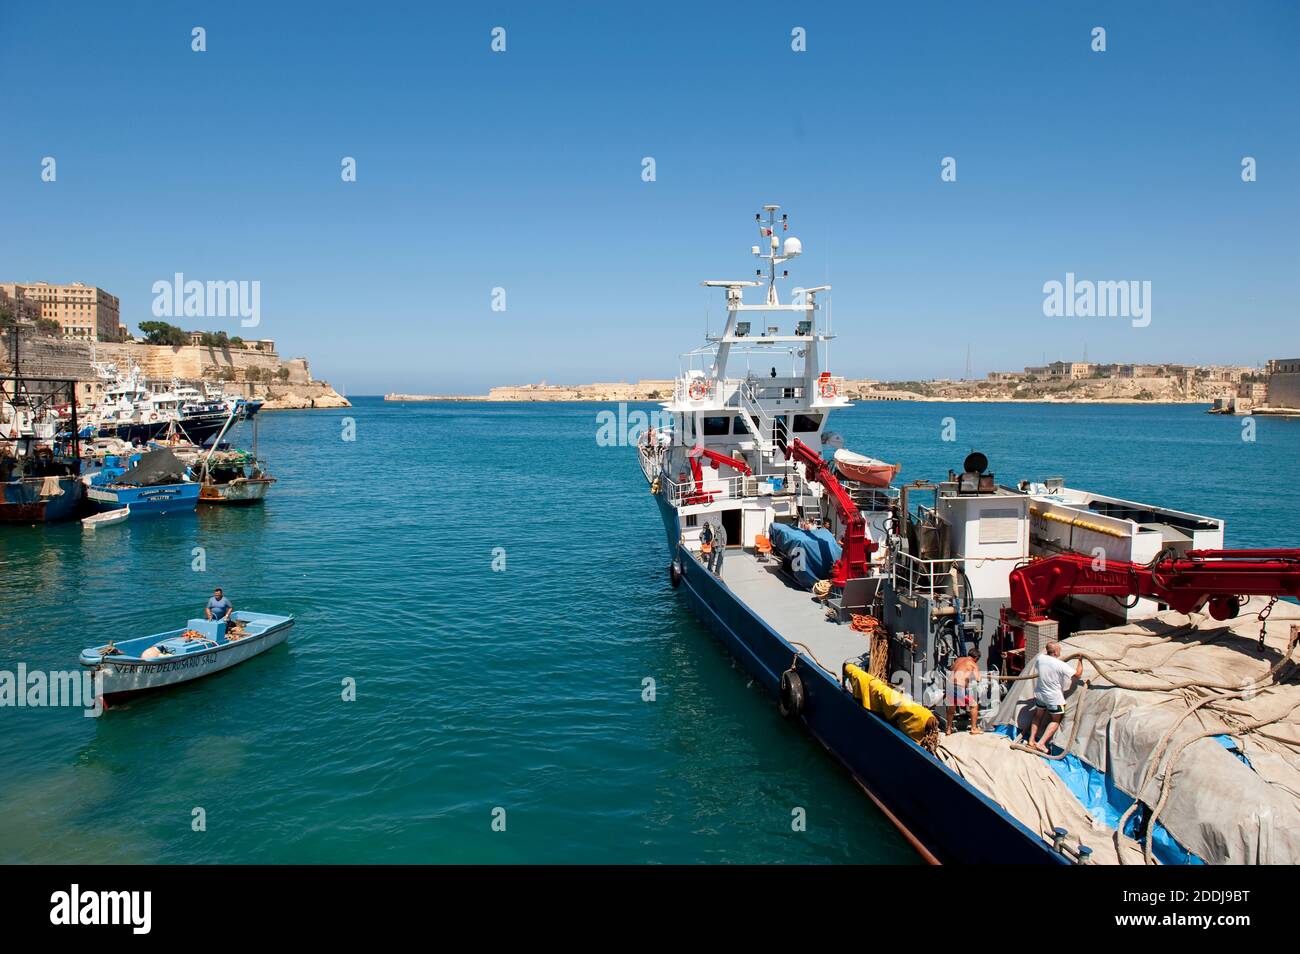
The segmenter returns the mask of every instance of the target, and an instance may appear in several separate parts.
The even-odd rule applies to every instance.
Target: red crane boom
[[[1184,614],[1198,611],[1208,604],[1210,614],[1221,621],[1235,616],[1243,596],[1300,597],[1300,549],[1263,549],[1259,550],[1194,550],[1181,557],[1163,555],[1150,565],[1101,559],[1075,554],[1063,554],[1035,561],[1010,572],[1011,608],[1022,620],[1042,620],[1057,601],[1071,595],[1139,596],[1157,600]]]
[[[704,492],[703,487],[703,469],[699,461],[700,456],[707,458],[715,469],[724,464],[747,476],[751,475],[752,471],[745,461],[722,454],[701,445],[697,445],[691,448],[688,457],[695,489],[693,493],[686,497],[684,502],[691,504],[712,502],[717,492]]]
[[[834,476],[829,465],[820,454],[810,448],[796,437],[789,447],[789,456],[805,465],[808,479],[817,481],[824,486],[837,506],[840,518],[846,528],[841,553],[832,570],[831,583],[841,589],[848,580],[868,575],[870,553],[876,549],[876,544],[866,537],[866,522],[849,494]]]

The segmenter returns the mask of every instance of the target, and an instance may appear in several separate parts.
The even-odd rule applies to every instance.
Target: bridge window
[[[797,433],[809,433],[818,431],[822,423],[822,415],[807,415],[795,414],[793,421],[793,430]]]
[[[730,419],[726,417],[705,417],[703,420],[703,436],[724,436],[729,434],[729,429]]]

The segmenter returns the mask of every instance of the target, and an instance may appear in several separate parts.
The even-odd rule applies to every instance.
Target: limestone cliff
[[[79,403],[92,404],[102,398],[104,382],[95,372],[94,364],[114,363],[121,371],[135,363],[151,383],[167,384],[174,380],[190,383],[220,382],[229,393],[265,399],[267,409],[344,407],[351,405],[326,382],[313,379],[306,358],[282,359],[277,352],[259,351],[232,346],[157,346],[144,344],[72,341],[25,334],[18,343],[20,367],[24,375],[76,379]],[[0,337],[0,369],[10,373],[14,365],[14,341],[12,335]]]

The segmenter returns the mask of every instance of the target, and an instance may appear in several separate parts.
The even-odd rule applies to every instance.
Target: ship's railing
[[[777,494],[791,489],[788,475],[782,474],[765,475],[705,476],[702,482],[702,489],[697,490],[694,480],[688,476],[685,481],[678,481],[661,474],[666,499],[675,506],[686,506],[720,500],[752,498],[773,492],[774,483]]]
[[[896,591],[934,597],[950,593],[952,588],[952,580],[950,575],[955,559],[924,560],[904,552],[895,552],[891,561],[891,574],[894,587]]]
[[[747,391],[750,399],[756,402],[760,400],[802,400],[808,391],[802,384],[794,383],[787,379],[779,383],[770,383],[766,379],[736,378],[726,378],[718,382],[716,388],[712,379],[706,375],[702,377],[683,374],[676,379],[674,387],[674,399],[679,402],[686,401],[704,401],[719,398],[730,404],[730,393]],[[707,389],[699,399],[690,394],[690,386],[695,381],[703,382],[699,386]],[[845,379],[840,377],[827,379],[835,383],[837,393],[842,395]]]

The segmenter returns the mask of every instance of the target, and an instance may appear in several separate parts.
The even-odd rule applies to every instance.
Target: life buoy
[[[834,381],[828,380],[822,380],[819,385],[819,392],[822,397],[828,399],[834,398],[837,394],[837,387]]]
[[[151,412],[149,419],[151,423],[152,422],[157,421],[159,416],[157,412]]]
[[[691,399],[696,401],[701,400],[705,397],[709,390],[708,382],[702,378],[696,378],[690,384],[688,390],[688,394]]]
[[[781,674],[778,699],[781,715],[786,718],[792,718],[798,715],[803,711],[805,700],[805,693],[801,677],[792,667]]]

